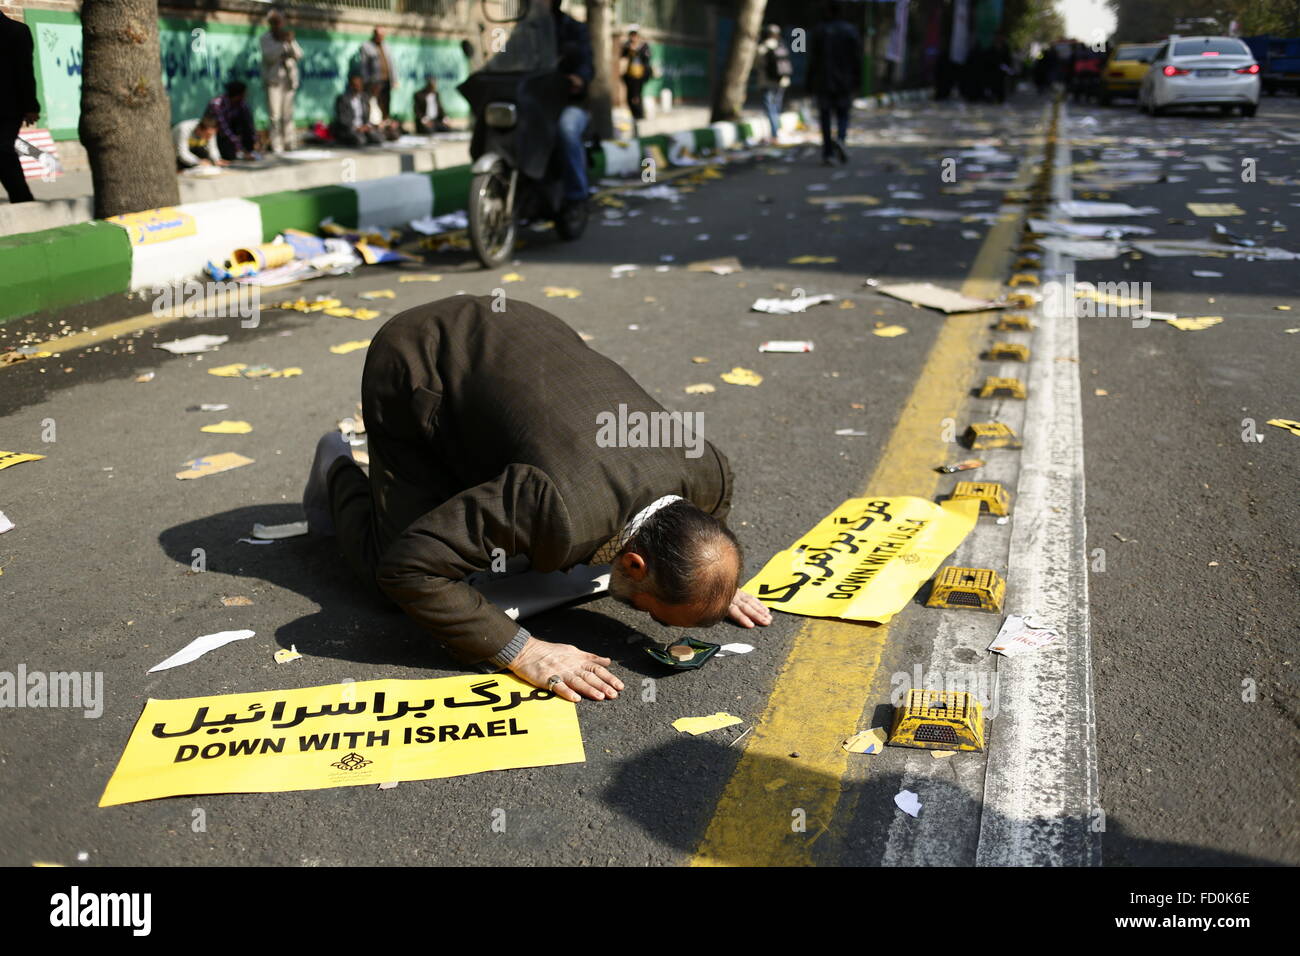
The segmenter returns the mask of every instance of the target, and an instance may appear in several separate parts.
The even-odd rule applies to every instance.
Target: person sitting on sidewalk
[[[230,81],[225,88],[225,94],[215,97],[208,103],[205,114],[213,118],[217,128],[217,147],[222,156],[238,159],[256,159],[255,149],[256,135],[252,113],[246,101],[247,86],[242,81]]]
[[[424,134],[449,131],[450,127],[446,121],[444,109],[440,99],[436,78],[430,75],[426,77],[426,85],[415,93],[413,108],[415,123],[415,133]]]
[[[330,134],[337,144],[347,146],[356,146],[382,142],[381,133],[370,124],[370,97],[366,91],[361,76],[354,73],[349,79],[349,87],[336,98],[334,121],[330,125]]]
[[[206,115],[201,118],[182,121],[173,127],[173,139],[176,151],[178,172],[200,166],[226,166],[230,163],[221,157],[215,139],[217,124],[213,117]]]
[[[380,100],[381,92],[381,84],[377,81],[369,84],[369,124],[373,129],[378,131],[381,140],[395,141],[403,134],[400,123],[385,113]]]

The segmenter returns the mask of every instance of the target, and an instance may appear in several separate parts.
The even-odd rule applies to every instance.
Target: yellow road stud
[[[1035,328],[1029,316],[1023,313],[1003,313],[994,327],[996,331],[1021,331],[1032,332]]]
[[[888,745],[931,750],[964,751],[983,751],[985,746],[982,703],[968,692],[918,689],[910,689],[905,704],[895,708],[894,720],[888,741]]]
[[[927,603],[929,607],[978,610],[1000,613],[1005,595],[1005,581],[993,570],[947,566],[940,572]]]
[[[979,393],[980,398],[1002,397],[1003,392],[1008,397],[1019,399],[1026,399],[1027,393],[1024,385],[1019,379],[1011,378],[993,377],[986,377]]]
[[[988,351],[986,356],[992,360],[1009,360],[1027,362],[1030,356],[1029,348],[1021,344],[1006,342],[994,342]]]
[[[1021,448],[1021,443],[1011,428],[1000,422],[971,423],[964,436],[964,441],[971,450],[978,450],[1000,448]]]
[[[979,500],[991,515],[1002,516],[1010,514],[1010,495],[999,482],[986,482],[964,481],[957,483],[951,496],[951,500]]]

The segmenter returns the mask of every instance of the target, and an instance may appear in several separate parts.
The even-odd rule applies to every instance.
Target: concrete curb
[[[471,175],[469,164],[425,172],[409,172],[375,179],[253,196],[186,203],[164,210],[149,210],[123,218],[125,223],[105,219],[0,238],[0,275],[5,276],[8,295],[0,299],[0,323],[32,313],[159,286],[200,275],[209,260],[224,258],[236,247],[271,241],[288,227],[315,233],[327,216],[344,227],[396,227],[415,219],[465,209]],[[592,178],[639,175],[643,161],[658,153],[672,167],[691,165],[694,158],[739,146],[753,145],[763,138],[767,122],[745,120],[624,141],[603,141],[596,155]],[[783,113],[782,130],[792,130],[807,122],[800,113]],[[919,89],[907,101],[923,98],[928,93]]]

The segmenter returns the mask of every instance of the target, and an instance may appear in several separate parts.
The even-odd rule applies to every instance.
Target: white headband
[[[656,500],[641,510],[624,528],[620,533],[618,544],[619,550],[637,533],[641,526],[648,518],[659,510],[677,501],[683,500],[680,496],[668,495]]]

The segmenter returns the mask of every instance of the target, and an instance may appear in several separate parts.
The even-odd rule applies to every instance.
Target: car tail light
[[[1256,62],[1248,66],[1236,69],[1234,72],[1241,74],[1253,75],[1259,73],[1260,69],[1259,65]]]
[[[1168,65],[1163,68],[1163,74],[1170,77],[1182,75],[1188,75],[1190,71],[1183,69],[1181,69],[1171,65]]]

